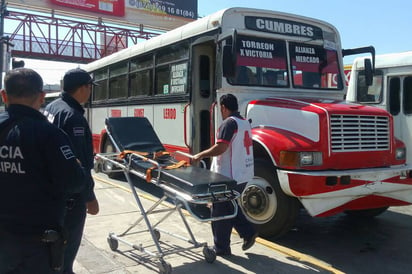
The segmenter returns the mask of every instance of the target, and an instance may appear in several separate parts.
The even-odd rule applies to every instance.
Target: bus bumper
[[[326,216],[335,214],[346,210],[367,209],[388,206],[412,204],[412,182],[411,173],[412,167],[407,165],[384,168],[358,169],[354,170],[310,171],[302,172],[298,171],[278,170],[277,173],[282,190],[287,194],[298,198],[311,216]]]

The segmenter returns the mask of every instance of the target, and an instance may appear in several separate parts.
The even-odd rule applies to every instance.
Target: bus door
[[[215,45],[213,41],[209,41],[204,43],[199,43],[192,45],[192,75],[191,82],[192,89],[191,94],[190,119],[187,119],[188,123],[191,123],[191,133],[187,136],[191,136],[189,141],[190,147],[190,152],[194,154],[210,147],[211,145],[211,137],[214,133],[212,106],[215,100],[214,84],[215,56]]]
[[[407,163],[412,163],[412,74],[407,76],[392,76],[388,77],[388,111],[393,115],[394,125],[394,132],[396,137],[404,142],[407,148]]]

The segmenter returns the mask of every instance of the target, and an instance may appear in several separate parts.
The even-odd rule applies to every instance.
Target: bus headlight
[[[397,148],[395,154],[396,160],[405,160],[406,158],[406,148],[404,147],[400,147],[402,148]]]
[[[285,166],[303,167],[306,166],[318,166],[322,165],[322,152],[301,152],[285,151],[281,151],[280,154],[280,165]]]

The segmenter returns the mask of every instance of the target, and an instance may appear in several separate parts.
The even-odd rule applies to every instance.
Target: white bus
[[[60,97],[61,96],[61,92],[59,91],[55,91],[57,92],[46,92],[45,98],[45,102],[44,105],[46,105],[56,99]]]
[[[61,92],[47,92],[45,96],[45,101],[41,108],[43,108],[49,103],[60,96]],[[2,100],[0,98],[0,112],[4,111],[5,107],[5,106]]]
[[[214,144],[214,132],[222,121],[217,102],[222,94],[232,93],[239,99],[240,114],[251,121],[255,162],[255,178],[247,186],[240,199],[244,211],[249,219],[258,225],[261,237],[281,236],[293,226],[299,210],[303,207],[313,216],[327,216],[345,212],[368,216],[378,215],[390,206],[410,204],[412,200],[412,181],[408,174],[410,169],[405,163],[405,145],[394,137],[392,129],[393,124],[391,115],[382,109],[346,103],[343,98],[346,90],[342,56],[356,53],[369,52],[374,55],[373,48],[343,50],[338,32],[332,25],[316,19],[273,11],[242,8],[230,8],[213,14],[84,66],[99,84],[94,89],[88,112],[88,116],[94,137],[95,150],[104,152],[113,149],[104,132],[105,117],[128,116],[145,116],[150,120],[160,139],[168,150],[181,150],[194,154]]]
[[[394,133],[397,138],[403,141],[407,148],[407,163],[412,163],[412,51],[406,52],[377,55],[375,61],[376,62],[372,85],[365,85],[364,61],[365,57],[355,59],[353,64],[351,73],[352,77],[349,83],[347,97],[347,101],[355,102],[378,107],[386,110],[392,114],[394,122]]]

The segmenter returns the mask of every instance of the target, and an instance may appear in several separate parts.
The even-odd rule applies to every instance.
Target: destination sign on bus
[[[170,92],[173,93],[183,93],[186,91],[187,75],[187,63],[181,63],[183,64],[179,64],[173,65],[171,67],[171,82],[170,84],[171,88]]]
[[[245,36],[239,35],[237,43],[238,47],[238,65],[249,66],[265,67],[270,68],[285,69],[287,67],[286,62],[286,49],[285,42],[268,39]]]
[[[269,18],[263,17],[245,16],[245,24],[246,28],[257,31],[290,35],[295,36],[312,38],[313,39],[323,39],[323,34],[322,29],[311,25],[298,22],[280,19]]]
[[[304,46],[298,43],[290,43],[290,53],[292,62],[292,66],[294,70],[310,72],[336,73],[335,74],[339,72],[337,60],[336,51],[326,49],[321,46],[308,45]]]

